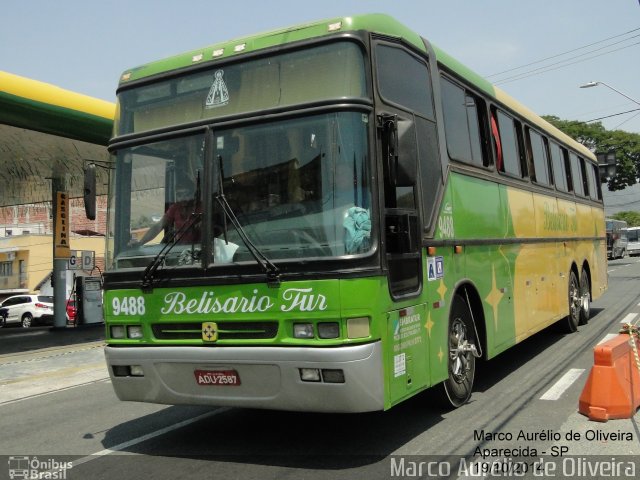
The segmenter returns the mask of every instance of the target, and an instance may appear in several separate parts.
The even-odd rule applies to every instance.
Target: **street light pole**
[[[640,105],[640,102],[622,92],[608,84],[604,82],[598,81],[593,81],[580,86],[580,88],[589,88],[594,87],[598,85],[602,85],[607,87],[612,90],[628,99],[637,104]]]

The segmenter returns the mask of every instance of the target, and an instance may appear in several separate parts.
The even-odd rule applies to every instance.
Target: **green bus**
[[[110,184],[104,298],[107,333],[106,357],[114,389],[121,400],[327,412],[383,411],[434,385],[453,408],[465,404],[472,392],[477,358],[489,359],[556,321],[571,333],[588,320],[590,303],[607,289],[604,213],[595,155],[424,39],[386,15],[363,15],[310,23],[219,44],[131,69],[121,76],[114,133],[109,145],[112,161]]]

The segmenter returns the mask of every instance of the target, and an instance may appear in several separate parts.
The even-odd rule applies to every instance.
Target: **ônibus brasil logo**
[[[72,462],[65,462],[56,460],[51,458],[43,459],[39,459],[35,456],[31,457],[27,456],[9,456],[8,461],[9,479],[27,479],[31,480],[40,479],[65,480],[67,477],[67,471],[73,467]]]

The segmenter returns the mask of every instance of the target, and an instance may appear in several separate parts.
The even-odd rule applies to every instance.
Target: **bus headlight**
[[[115,326],[111,326],[111,337],[115,339],[122,339],[126,338],[126,335],[125,326],[119,325],[113,325]]]
[[[294,334],[294,338],[300,338],[305,339],[314,338],[315,335],[314,332],[313,324],[309,323],[295,323],[293,326]]]
[[[142,327],[138,325],[132,325],[127,327],[127,337],[131,339],[141,339],[143,336]]]
[[[347,319],[347,335],[349,339],[365,338],[370,336],[370,322],[368,317],[358,317],[356,318],[351,318]]]
[[[318,336],[323,339],[329,339],[338,338],[340,335],[340,330],[338,322],[325,322],[318,324]]]

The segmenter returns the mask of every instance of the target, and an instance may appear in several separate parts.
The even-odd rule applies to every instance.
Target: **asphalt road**
[[[46,328],[27,331],[15,329],[0,332],[0,479],[9,478],[27,464],[36,478],[95,479],[230,479],[429,478],[443,477],[460,478],[517,478],[524,467],[529,477],[635,478],[640,475],[640,414],[631,419],[593,422],[577,412],[579,397],[593,363],[593,347],[607,335],[618,333],[620,321],[640,313],[640,260],[633,258],[609,262],[609,290],[593,307],[591,321],[575,334],[565,335],[550,328],[496,358],[480,365],[472,402],[454,411],[441,410],[430,391],[386,412],[350,415],[309,414],[239,409],[165,406],[118,401],[112,390],[104,363],[100,329],[55,334]],[[493,469],[490,473],[474,470],[488,464]]]

